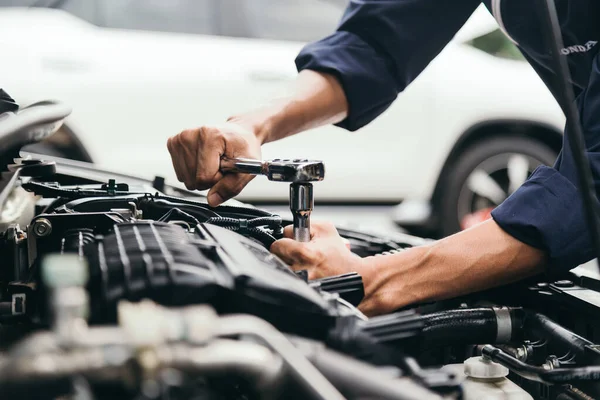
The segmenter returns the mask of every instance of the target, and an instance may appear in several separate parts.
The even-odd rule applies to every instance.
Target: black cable
[[[216,225],[241,234],[249,236],[259,241],[268,249],[276,240],[282,236],[282,219],[278,216],[273,216],[271,217],[260,217],[248,220],[242,218],[220,217],[213,217],[206,220],[204,223]],[[265,230],[262,230],[266,227],[272,229],[273,233],[272,234]]]
[[[282,225],[282,218],[279,216],[273,216],[271,217],[263,217],[255,218],[251,220],[248,221],[249,225],[250,226],[254,227],[259,226],[278,227]]]
[[[547,384],[564,384],[582,382],[598,382],[600,379],[600,367],[596,366],[571,368],[565,368],[547,369],[527,364],[519,360],[498,348],[490,345],[485,345],[482,350],[482,355],[487,358],[502,365],[523,378],[534,381]]]
[[[160,222],[167,222],[173,219],[174,216],[181,218],[183,221],[190,222],[195,226],[199,225],[201,223],[194,216],[178,208],[173,208],[170,210],[160,218],[157,220]]]
[[[153,215],[155,210],[160,210],[161,212],[164,210],[168,211],[175,208],[190,214],[200,221],[205,221],[210,218],[215,217],[220,217],[220,214],[208,208],[201,205],[188,202],[181,202],[168,200],[163,197],[157,198],[152,197],[141,200],[138,207],[143,211],[145,216]],[[162,212],[160,216],[164,216]]]
[[[572,332],[553,321],[544,315],[526,310],[520,311],[516,309],[516,313],[523,313],[523,329],[524,331],[533,333],[538,336],[556,343],[566,348],[574,354],[584,356],[588,350],[587,347],[595,345],[594,343]]]
[[[551,49],[553,66],[553,70],[557,76],[556,82],[559,89],[558,94],[561,98],[562,107],[565,113],[567,121],[567,131],[571,133],[565,135],[570,146],[571,154],[575,162],[580,189],[583,199],[583,203],[588,222],[593,247],[600,266],[600,225],[598,221],[598,206],[592,173],[586,154],[585,142],[579,114],[575,100],[568,63],[565,57],[560,53],[564,45],[554,0],[539,0],[545,12],[543,19],[543,34]]]
[[[274,236],[267,232],[254,227],[242,228],[238,226],[223,226],[223,228],[242,234],[244,234],[252,238],[257,240],[261,243],[268,249],[277,240]]]
[[[246,219],[226,217],[213,217],[206,220],[205,223],[212,224],[224,227],[231,226],[241,226],[244,224],[248,227],[268,226],[272,228],[281,226],[282,222],[281,218],[278,215],[273,217],[262,217],[246,220]]]
[[[170,201],[178,204],[179,209],[181,204],[190,205],[200,207],[206,210],[213,210],[215,216],[231,216],[241,218],[247,218],[270,217],[276,216],[277,215],[264,210],[263,210],[249,206],[243,206],[225,205],[223,204],[215,208],[209,207],[207,203],[191,200],[187,198],[174,197],[172,196],[158,195],[154,198],[158,200],[162,199]],[[218,211],[218,213],[214,212],[214,211]]]

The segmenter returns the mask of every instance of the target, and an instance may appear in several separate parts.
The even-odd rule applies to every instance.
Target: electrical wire
[[[201,223],[194,216],[181,210],[178,208],[173,208],[170,210],[160,218],[156,221],[163,222],[167,222],[172,221],[173,217],[177,217],[182,218],[182,220],[189,223],[190,221],[195,227]]]
[[[272,228],[281,226],[282,222],[281,218],[277,216],[272,217],[261,217],[247,220],[245,219],[226,217],[214,217],[210,218],[205,221],[207,223],[226,227],[227,226],[237,226],[241,227],[245,224],[246,227],[250,227],[267,226]]]
[[[282,233],[282,219],[278,216],[274,216],[270,217],[260,217],[247,220],[248,219],[225,217],[213,217],[206,220],[205,223],[220,226],[226,229],[242,234],[247,235],[261,242],[266,248],[270,248],[277,238],[281,237]],[[264,229],[269,227],[272,231],[272,234]]]
[[[528,380],[548,384],[560,384],[560,385],[584,382],[597,383],[600,376],[600,367],[596,366],[590,366],[571,368],[564,368],[548,369],[527,364],[519,360],[500,349],[491,345],[485,345],[482,350],[482,355],[487,358],[504,366],[514,373]]]

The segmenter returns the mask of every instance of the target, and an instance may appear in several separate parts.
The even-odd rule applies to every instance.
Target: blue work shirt
[[[379,116],[447,44],[480,4],[481,0],[351,0],[335,33],[319,41],[305,46],[296,59],[297,70],[308,69],[330,73],[338,77],[348,99],[350,115],[339,126],[351,131],[357,130]],[[545,251],[548,255],[552,270],[568,270],[595,257],[580,194],[574,161],[569,150],[567,141],[563,139],[563,148],[553,168],[541,165],[524,184],[492,212],[492,216],[502,229],[522,242]],[[596,192],[600,187],[600,70],[598,51],[600,32],[600,2],[593,0],[555,0],[565,45],[562,51],[568,58],[572,79],[585,136],[587,153],[594,175]],[[558,92],[554,74],[550,68],[551,57],[542,33],[541,12],[532,1],[514,0],[486,0],[485,5],[495,17],[503,31],[514,41],[557,99]]]

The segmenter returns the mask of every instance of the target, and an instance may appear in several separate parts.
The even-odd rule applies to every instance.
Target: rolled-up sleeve
[[[515,238],[531,246],[544,250],[548,254],[550,267],[554,270],[568,270],[593,258],[593,251],[590,241],[581,197],[576,186],[556,169],[542,166],[535,171],[527,182],[498,207],[492,211],[492,216],[501,228]]]
[[[296,65],[299,71],[307,69],[333,74],[341,83],[349,104],[348,117],[337,125],[351,131],[355,131],[373,120],[387,109],[400,93],[413,81],[452,38],[481,2],[480,0],[352,0],[347,8],[335,33],[321,40],[305,46],[296,58]]]
[[[591,239],[588,222],[579,186],[577,171],[567,138],[571,133],[567,131],[563,140],[563,148],[553,168],[544,166],[536,169],[528,181],[492,212],[492,216],[501,228],[520,241],[545,251],[549,255],[550,273],[568,270],[596,257]],[[597,55],[594,61],[588,86],[579,96],[577,101],[586,143],[587,155],[593,175],[596,194],[600,193],[600,76],[599,59]]]

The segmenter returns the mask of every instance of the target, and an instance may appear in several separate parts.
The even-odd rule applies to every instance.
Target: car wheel
[[[440,219],[440,232],[443,237],[461,230],[461,223],[469,216],[481,210],[491,210],[501,203],[520,186],[524,183],[531,173],[540,165],[554,165],[557,155],[551,148],[539,141],[527,137],[499,137],[479,141],[465,149],[456,159],[450,168],[446,170],[441,183],[440,195],[437,200]]]

